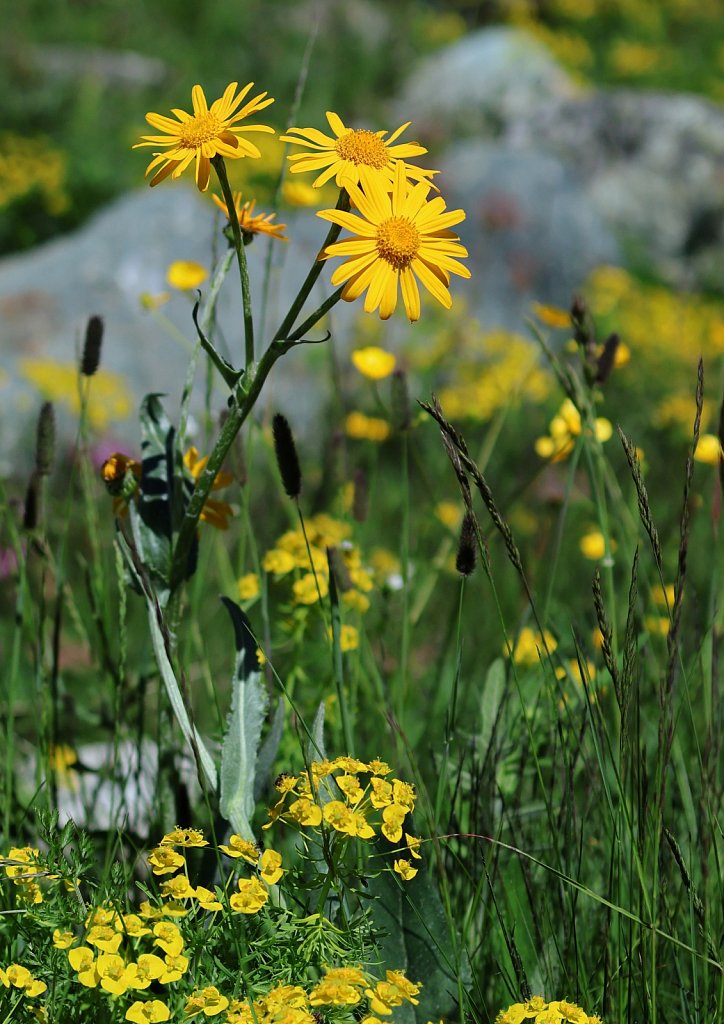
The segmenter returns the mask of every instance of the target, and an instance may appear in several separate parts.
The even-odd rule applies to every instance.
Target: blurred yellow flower
[[[329,591],[328,579],[324,576],[318,573],[316,577],[311,572],[305,574],[293,584],[293,593],[294,599],[296,604],[310,605],[315,603],[321,598],[325,598]]]
[[[550,436],[539,437],[535,443],[535,451],[540,457],[549,459],[553,462],[563,461],[570,454],[574,447],[576,438],[582,434],[582,423],[580,413],[571,400],[567,397],[561,406],[557,414],[550,422]],[[595,418],[595,437],[600,442],[604,442],[610,439],[613,429],[610,421],[604,418]]]
[[[269,550],[265,555],[262,562],[262,567],[265,572],[277,575],[284,575],[290,572],[295,568],[296,562],[293,554],[283,549],[275,548]]]
[[[156,309],[167,303],[171,297],[171,293],[165,291],[154,295],[148,292],[142,292],[139,298],[140,303],[143,309],[151,311]]]
[[[306,182],[284,181],[282,188],[282,198],[287,205],[294,207],[311,207],[320,205],[323,198],[317,190]]]
[[[79,374],[76,363],[62,363],[44,359],[19,359],[18,366],[20,374],[37,387],[45,397],[63,405],[77,416],[81,410],[81,399],[78,382]],[[90,425],[97,430],[105,430],[112,420],[126,419],[133,410],[134,400],[123,376],[110,371],[100,369],[88,382],[86,411]]]
[[[383,442],[390,436],[390,428],[388,423],[380,418],[366,416],[363,412],[353,411],[347,417],[345,421],[345,431],[348,436],[355,439]]]
[[[585,558],[592,560],[600,560],[605,556],[606,550],[606,540],[603,533],[599,529],[594,529],[585,534],[579,541],[579,547]],[[611,537],[610,542],[610,548],[611,552],[615,551],[617,547],[616,543]]]
[[[132,148],[163,147],[167,152],[156,153],[146,169],[146,176],[152,171],[156,172],[150,183],[152,187],[169,176],[177,179],[194,160],[197,187],[202,191],[207,190],[212,157],[221,156],[228,159],[247,157],[258,158],[261,154],[255,145],[239,136],[239,132],[262,132],[275,133],[273,128],[263,125],[242,125],[237,123],[275,102],[263,92],[239,107],[254,85],[250,83],[235,96],[238,84],[232,81],[221,97],[208,106],[202,86],[196,84],[192,90],[193,115],[177,109],[173,110],[176,120],[154,113],[148,113],[145,118],[151,126],[164,134],[144,137]]]
[[[227,503],[207,497],[201,512],[200,519],[216,529],[224,530],[228,529],[230,519],[233,515],[233,508]],[[188,449],[183,458],[184,465],[189,472],[194,481],[198,480],[208,461],[208,456],[200,457],[197,449],[193,446]],[[224,488],[233,482],[233,476],[221,470],[216,476],[210,490],[214,491]]]
[[[532,308],[535,315],[542,323],[554,329],[570,328],[571,324],[571,319],[570,312],[561,308],[534,302]]]
[[[551,633],[547,630],[543,630],[543,635],[526,626],[520,630],[513,652],[513,663],[528,667],[538,664],[541,658],[545,656],[545,646],[551,654],[557,647],[557,642]],[[503,646],[504,654],[508,654],[507,646]]]
[[[244,575],[237,580],[237,589],[239,600],[243,601],[250,600],[258,596],[260,592],[260,584],[258,575],[255,573],[250,573]]]
[[[176,260],[169,265],[166,276],[167,283],[174,288],[184,291],[196,288],[208,278],[208,272],[200,263],[190,260]]]
[[[463,514],[462,509],[459,504],[453,501],[442,501],[435,504],[434,513],[438,520],[451,530],[454,531],[458,529],[462,521]]]
[[[359,633],[357,629],[351,625],[343,624],[341,628],[339,640],[342,652],[349,652],[358,649],[359,645]],[[328,636],[331,641],[332,635],[332,631],[330,627],[328,630]]]
[[[672,607],[675,599],[675,587],[673,583],[665,585],[665,588],[658,584],[652,588],[652,597],[654,601],[658,606],[663,608],[667,607]]]
[[[724,457],[721,444],[718,437],[713,434],[704,434],[700,436],[694,455],[694,459],[700,462],[712,465],[718,465]]]
[[[369,379],[376,381],[384,379],[393,373],[396,363],[396,357],[391,353],[377,346],[368,346],[352,352],[351,357],[352,363],[361,374]]]

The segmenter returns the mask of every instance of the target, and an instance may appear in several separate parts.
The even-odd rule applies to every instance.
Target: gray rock
[[[591,206],[589,227],[597,217],[604,230],[615,235],[628,259],[677,286],[722,290],[722,259],[724,255],[724,109],[699,97],[626,90],[579,90],[542,46],[519,30],[498,28],[477,32],[425,60],[410,78],[394,107],[394,117],[412,122],[424,141],[442,150],[463,138],[471,139],[471,154],[482,138],[506,148],[518,190],[528,194],[530,203],[543,207],[550,199],[536,174],[546,155],[560,161],[581,201]],[[486,193],[496,184],[494,163],[483,162],[478,169],[467,159],[466,193]],[[562,259],[575,265],[578,256],[574,246]],[[520,179],[526,166],[533,172],[529,182]],[[571,245],[567,230],[560,243]],[[451,168],[443,154],[442,165]],[[599,247],[608,247],[602,236]]]
[[[524,115],[533,106],[537,107],[553,100],[575,95],[578,90],[569,76],[541,43],[522,30],[506,27],[495,27],[474,32],[424,59],[412,73],[392,107],[397,124],[412,120],[411,134],[418,134],[433,142],[448,142],[460,137],[485,135],[492,138],[512,120]]]
[[[196,332],[191,318],[192,298],[176,291],[155,317],[141,306],[140,295],[145,292],[155,295],[169,289],[164,278],[169,264],[175,259],[191,259],[210,267],[215,208],[189,186],[165,184],[159,188],[138,190],[113,203],[77,232],[0,262],[0,354],[6,376],[0,408],[4,458],[10,458],[18,444],[32,451],[35,415],[42,399],[21,370],[22,359],[50,360],[70,365],[76,362],[88,316],[99,313],[106,321],[101,367],[124,376],[133,399],[125,418],[111,417],[107,430],[108,440],[138,451],[139,439],[134,407],[148,391],[167,392],[169,415],[175,417]],[[308,210],[290,217],[289,244],[275,244],[265,335],[271,337],[317,254],[328,228]],[[273,370],[265,392],[267,404],[285,409],[303,431],[315,413],[312,396],[319,396],[324,375],[315,372],[314,348],[287,353]],[[234,264],[222,290],[219,320],[231,362],[243,365],[243,331],[238,273]],[[253,295],[259,302],[268,240],[259,238],[247,250]],[[58,403],[61,436],[70,441],[75,435],[75,417],[63,412],[63,402]],[[308,308],[318,305],[329,290],[328,275],[323,273]],[[214,402],[217,411],[224,407],[227,393],[220,386]],[[197,373],[197,397],[202,400],[203,355]],[[218,224],[217,249],[227,247]],[[335,315],[335,322],[344,322],[344,312]],[[257,305],[257,332],[262,318]]]
[[[580,182],[565,163],[547,152],[519,151],[505,144],[467,141],[450,147],[441,162],[440,182],[450,208],[462,207],[468,215],[458,231],[469,250],[474,277],[461,288],[474,312],[485,326],[520,330],[534,300],[566,306],[594,266],[619,262],[618,244],[589,201]]]

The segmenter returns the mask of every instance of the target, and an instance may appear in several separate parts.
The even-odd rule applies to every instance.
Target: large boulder
[[[73,376],[88,316],[99,313],[106,323],[101,368],[122,376],[116,393],[106,382],[91,382],[91,390],[103,398],[104,408],[96,407],[96,437],[105,433],[107,441],[138,451],[139,441],[136,408],[144,393],[152,391],[166,393],[172,418],[181,394],[196,333],[191,316],[193,296],[173,291],[168,302],[154,313],[142,306],[141,295],[170,291],[165,278],[170,262],[180,259],[196,260],[209,268],[213,249],[221,253],[227,244],[220,231],[214,242],[214,207],[190,186],[165,184],[157,189],[140,189],[113,202],[79,230],[28,252],[0,260],[0,388],[0,424],[3,434],[3,471],[17,463],[18,445],[32,451],[35,416],[41,400],[32,375],[42,373],[61,396],[56,404],[62,438],[73,439],[77,417],[71,410],[77,390]],[[306,210],[293,216],[287,245],[275,242],[264,335],[269,339],[315,258],[328,227]],[[267,402],[288,412],[303,430],[311,419],[323,376],[313,368],[315,347],[286,354],[275,368],[265,390]],[[243,327],[238,272],[234,263],[219,300],[220,320],[227,357],[236,365],[243,365]],[[261,297],[268,241],[259,237],[247,250],[253,295]],[[319,305],[328,289],[328,275],[323,275],[311,299]],[[213,404],[217,410],[224,408],[226,392],[220,386]],[[199,382],[204,378],[203,355],[196,375]],[[257,304],[255,321],[259,332],[262,316]],[[196,390],[200,402],[205,388],[199,384]]]
[[[518,29],[500,28],[479,31],[424,60],[410,77],[394,107],[394,117],[413,121],[415,130],[441,153],[441,166],[450,173],[451,161],[444,151],[454,141],[456,163],[478,169],[467,172],[466,195],[498,193],[501,204],[507,191],[499,189],[499,164],[489,156],[504,152],[512,167],[518,162],[509,204],[518,207],[521,189],[529,205],[541,211],[552,200],[549,190],[540,188],[539,161],[549,158],[558,161],[581,200],[601,226],[599,247],[608,247],[604,235],[614,234],[627,260],[678,286],[721,290],[724,249],[724,108],[699,97],[622,89],[606,90],[578,88],[537,41]],[[565,228],[560,235],[560,247],[569,246],[563,262],[576,264],[580,254]],[[535,262],[537,246],[531,235],[531,259]],[[534,290],[544,288],[545,280],[533,279]],[[587,251],[582,251],[582,270],[587,266]],[[480,149],[481,140],[491,144],[486,152]],[[523,180],[527,167],[531,172],[530,181]],[[570,225],[581,240],[573,219]]]

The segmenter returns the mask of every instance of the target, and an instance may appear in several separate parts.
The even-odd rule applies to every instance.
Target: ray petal
[[[205,115],[208,111],[207,103],[203,89],[198,83],[192,87],[192,100],[194,113],[197,117]]]
[[[425,287],[445,308],[449,309],[453,303],[449,292],[447,288],[435,274],[431,268],[419,258],[414,258],[411,263],[411,268],[415,273]]]
[[[325,210],[318,211],[316,215],[322,219],[330,221],[337,224],[356,235],[365,238],[374,238],[376,235],[376,226],[357,216],[345,211],[339,210]]]
[[[404,305],[409,319],[412,323],[420,319],[420,297],[418,285],[414,275],[410,267],[404,267],[400,273],[400,283]]]
[[[341,119],[336,113],[327,110],[326,117],[328,122],[332,130],[338,139],[340,138],[350,130],[344,124]]]

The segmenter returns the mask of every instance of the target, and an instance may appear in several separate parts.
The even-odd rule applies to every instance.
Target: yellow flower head
[[[201,1013],[207,1016],[215,1016],[224,1011],[230,1005],[227,997],[223,996],[215,986],[208,986],[203,989],[195,992],[186,999],[185,1012],[186,1017],[191,1018]]]
[[[208,272],[202,264],[192,260],[176,260],[169,265],[166,276],[167,283],[172,287],[182,291],[188,291],[196,288],[208,278]]]
[[[699,437],[696,449],[694,453],[694,459],[700,462],[712,465],[718,465],[724,458],[724,453],[718,437],[713,434],[704,434]]]
[[[390,435],[390,426],[384,419],[377,417],[370,417],[359,411],[352,411],[345,420],[345,432],[350,438],[361,440],[368,440],[378,443],[385,441]]]
[[[217,156],[233,159],[244,157],[260,158],[261,154],[257,147],[238,134],[242,132],[275,132],[271,127],[263,125],[244,125],[237,123],[275,102],[264,92],[240,106],[254,84],[250,83],[236,95],[238,83],[232,82],[221,97],[208,106],[202,86],[196,84],[192,90],[193,115],[178,109],[173,110],[176,120],[154,113],[147,113],[146,119],[150,126],[165,134],[146,136],[132,148],[151,147],[162,147],[166,152],[156,153],[146,169],[146,174],[156,171],[150,183],[152,187],[169,176],[177,179],[194,160],[197,188],[206,192],[209,180],[211,159]]]
[[[523,627],[520,631],[513,653],[513,662],[529,667],[538,664],[541,656],[545,656],[545,646],[551,654],[557,647],[557,642],[550,632],[544,629],[543,637],[528,627]],[[507,648],[503,649],[507,655]]]
[[[197,829],[183,829],[177,826],[175,829],[165,835],[161,840],[160,845],[165,846],[167,845],[185,847],[204,847],[208,845],[208,841],[204,839],[202,831]]]
[[[599,560],[605,557],[606,551],[606,539],[601,531],[594,529],[585,534],[579,541],[579,548],[585,558],[592,560]],[[609,542],[611,552],[615,551],[617,547],[616,542],[611,538]]]
[[[344,285],[341,298],[352,302],[366,290],[364,312],[379,310],[380,319],[388,319],[396,309],[399,285],[407,314],[412,323],[420,317],[420,297],[417,279],[448,310],[453,303],[448,289],[451,272],[468,279],[471,273],[456,257],[466,257],[468,252],[448,229],[466,218],[462,210],[446,212],[446,205],[440,195],[428,202],[429,182],[422,181],[412,187],[406,178],[404,165],[400,162],[396,166],[390,194],[384,182],[362,165],[360,169],[360,187],[351,183],[347,186],[351,199],[361,216],[340,210],[321,211],[316,215],[351,231],[354,238],[329,245],[324,251],[324,257],[345,256],[345,262],[335,270],[331,279],[333,285]]]
[[[256,865],[260,856],[259,851],[255,844],[247,840],[236,834],[232,834],[229,840],[229,845],[220,845],[218,848],[228,856],[235,858],[241,857],[250,864]]]
[[[400,165],[405,175],[414,180],[428,180],[438,172],[421,169],[404,163],[405,158],[423,155],[427,150],[415,142],[393,144],[406,129],[410,122],[399,127],[388,139],[384,138],[386,131],[373,132],[369,130],[347,128],[336,113],[326,112],[326,118],[335,137],[333,138],[314,128],[290,128],[287,135],[280,136],[281,141],[300,145],[312,150],[312,153],[297,153],[289,156],[291,173],[320,171],[312,184],[317,189],[334,177],[338,187],[359,184],[362,168],[375,174],[384,182],[393,180],[396,167]]]
[[[368,346],[352,352],[351,357],[352,363],[363,376],[375,381],[384,379],[394,372],[397,358],[391,353],[377,346]]]
[[[259,595],[260,589],[259,576],[255,573],[250,573],[244,575],[237,580],[237,589],[239,600],[251,600]]]
[[[394,861],[393,866],[394,871],[401,877],[403,881],[408,881],[415,877],[418,872],[418,869],[413,867],[410,861],[406,859],[398,859]]]
[[[282,859],[279,853],[271,849],[266,849],[261,857],[260,866],[260,874],[263,881],[269,885],[273,885],[277,883],[284,873],[282,866]]]
[[[246,914],[255,914],[262,908],[269,898],[268,890],[255,878],[251,879],[239,879],[238,884],[239,892],[232,895],[229,902],[233,911]]]
[[[136,1024],[157,1024],[161,1022],[169,1020],[171,1015],[167,1006],[161,1000],[156,999],[145,1002],[136,1001],[130,1006],[125,1015],[125,1019]]]
[[[545,325],[554,329],[569,328],[571,324],[571,317],[568,311],[556,307],[534,302],[532,308],[535,315]]]
[[[254,214],[256,200],[253,199],[242,203],[242,192],[233,192],[234,207],[236,211],[239,224],[245,243],[252,240],[256,234],[265,234],[287,242],[288,238],[282,233],[286,228],[287,224],[272,224],[277,214]],[[214,194],[212,198],[215,204],[221,209],[225,216],[229,219],[227,204],[220,198]]]

